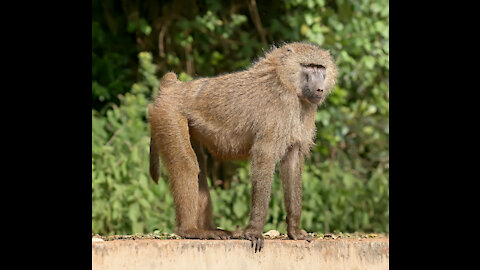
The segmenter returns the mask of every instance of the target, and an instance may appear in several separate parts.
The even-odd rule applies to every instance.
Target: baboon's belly
[[[232,134],[225,130],[217,130],[215,131],[196,126],[196,127],[189,126],[191,136],[205,145],[211,154],[217,158],[222,160],[243,159],[247,159],[249,156],[249,152],[252,146],[253,142],[252,136],[246,132],[243,134]]]

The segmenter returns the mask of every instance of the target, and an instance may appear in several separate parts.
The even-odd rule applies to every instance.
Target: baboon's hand
[[[288,231],[288,237],[293,240],[305,240],[309,242],[311,242],[313,239],[313,237],[305,233],[303,233],[299,230],[294,230],[296,231]]]
[[[255,252],[255,253],[261,251],[261,250],[264,246],[264,238],[261,231],[257,232],[259,231],[246,230],[244,236],[246,239],[251,241],[252,243],[252,247],[254,248]]]

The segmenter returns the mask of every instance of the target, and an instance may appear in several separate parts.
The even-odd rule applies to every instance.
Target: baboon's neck
[[[249,83],[257,83],[256,87],[259,87],[263,89],[268,89],[277,92],[281,92],[288,93],[286,92],[295,93],[297,92],[294,88],[290,88],[291,84],[287,84],[283,82],[278,72],[277,68],[277,64],[268,59],[262,59],[249,69],[244,72],[248,73],[247,79]]]
[[[302,120],[302,122],[312,122],[312,120],[314,124],[315,115],[318,108],[318,105],[310,103],[310,102],[303,100],[300,101],[301,110],[301,114],[300,116]]]

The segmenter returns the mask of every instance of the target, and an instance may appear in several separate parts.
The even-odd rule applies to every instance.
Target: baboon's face
[[[279,74],[285,83],[296,90],[297,96],[302,99],[314,104],[319,104],[323,102],[329,94],[334,85],[336,74],[336,67],[331,57],[328,52],[310,44],[300,43],[293,43],[278,49],[282,65]]]
[[[300,98],[303,98],[307,100],[312,103],[317,104],[321,103],[324,99],[326,95],[325,83],[326,73],[326,69],[323,65],[309,64],[301,64],[301,79],[300,77],[301,92],[298,93]]]

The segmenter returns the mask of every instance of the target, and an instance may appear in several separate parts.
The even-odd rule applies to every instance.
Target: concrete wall
[[[253,269],[270,269],[274,270],[287,269],[326,269],[330,270],[341,269],[388,269],[389,251],[389,242],[387,237],[378,239],[347,239],[325,240],[317,239],[310,243],[303,241],[281,240],[265,240],[265,245],[261,252],[255,253],[249,241],[243,240],[120,240],[92,242],[92,270],[117,269],[143,270],[154,269],[176,269],[180,270],[205,269],[238,269],[242,270]]]

